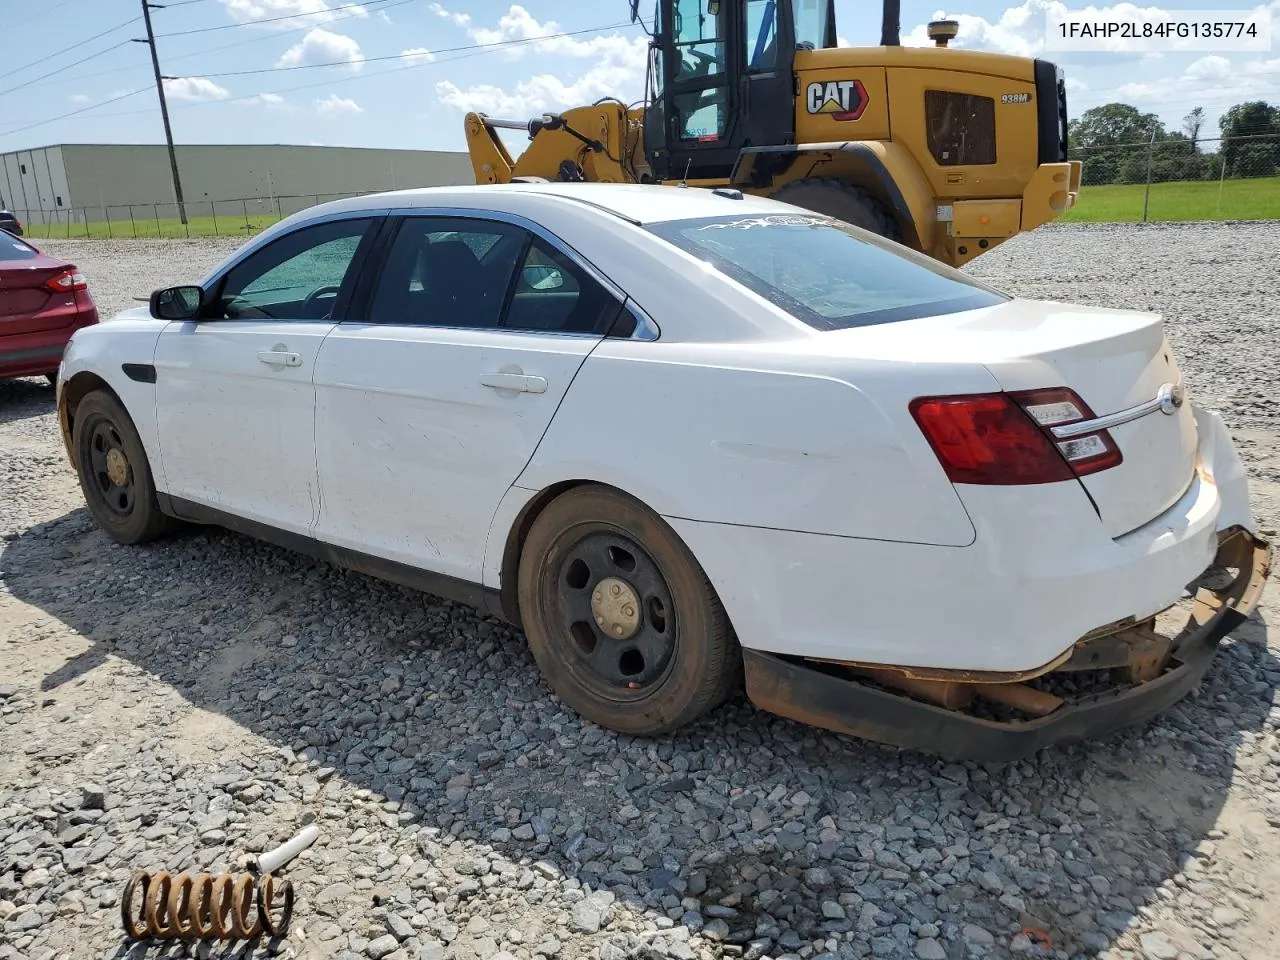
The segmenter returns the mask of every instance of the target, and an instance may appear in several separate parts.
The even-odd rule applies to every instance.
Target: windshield
[[[653,223],[647,229],[711,266],[814,328],[829,330],[892,322],[985,307],[1005,302],[1011,298],[952,268],[898,244],[831,218],[811,214],[704,218]]]

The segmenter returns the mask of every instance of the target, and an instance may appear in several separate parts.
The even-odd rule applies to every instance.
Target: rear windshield
[[[34,259],[40,255],[37,250],[11,234],[0,230],[0,261],[17,261]]]
[[[727,216],[653,223],[646,229],[702,260],[814,328],[829,330],[886,323],[991,306],[1011,298],[936,260],[842,222],[821,216],[783,214],[745,217]]]

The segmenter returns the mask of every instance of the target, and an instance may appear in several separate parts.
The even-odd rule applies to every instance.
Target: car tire
[[[669,525],[633,498],[609,488],[593,485],[571,489],[548,505],[535,520],[524,542],[519,562],[518,595],[521,617],[531,651],[545,680],[564,703],[587,719],[621,734],[655,737],[676,730],[720,705],[742,682],[742,655],[724,609],[700,565]]]
[[[87,507],[99,527],[114,541],[124,544],[139,544],[172,532],[179,524],[160,510],[149,462],[134,424],[124,408],[114,396],[101,390],[88,393],[76,407],[73,434],[78,476]]]
[[[889,213],[867,190],[834,179],[819,178],[794,181],[785,185],[770,195],[771,199],[792,204],[814,212],[824,214],[865,229],[896,242],[903,241],[900,226]]]

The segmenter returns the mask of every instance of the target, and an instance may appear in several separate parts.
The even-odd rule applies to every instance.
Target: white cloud
[[[359,70],[365,58],[357,42],[354,38],[317,27],[309,31],[300,42],[289,48],[276,63],[277,67],[295,67],[315,64],[347,62],[354,68]]]
[[[1189,65],[1185,72],[1185,77],[1192,79],[1222,79],[1231,76],[1231,62],[1225,57],[1212,55],[1200,58]]]
[[[475,26],[471,16],[450,11],[434,2],[431,9],[438,15],[463,28],[474,42],[483,45],[512,44],[503,51],[507,59],[516,60],[531,50],[540,54],[581,58],[598,57],[637,60],[643,65],[647,50],[647,39],[642,37],[629,38],[619,34],[600,34],[592,36],[560,36],[564,29],[555,21],[539,22],[520,4],[512,4],[493,27]]]
[[[269,92],[265,92],[249,97],[242,98],[236,101],[239,105],[252,106],[279,106],[284,104],[285,100],[281,95]]]
[[[1005,9],[995,22],[972,14],[936,11],[931,20],[950,19],[959,23],[958,37],[948,44],[953,47],[977,49],[1031,57],[1044,49],[1045,13],[1054,6],[1066,9],[1065,5],[1052,0],[1025,0],[1021,5]],[[902,36],[903,46],[931,47],[936,44],[927,37],[927,24],[918,24]]]
[[[1086,14],[1098,22],[1116,21],[1161,24],[1169,20],[1169,9],[1156,5],[1121,2],[1109,5],[1065,3],[1060,0],[1022,0],[1021,5],[1006,7],[994,21],[972,14],[937,10],[930,19],[952,19],[959,23],[959,35],[949,46],[999,52],[1020,56],[1035,56],[1044,53],[1048,13],[1053,12],[1061,15],[1069,11]],[[927,25],[921,22],[903,35],[903,46],[933,46],[927,35]],[[1116,37],[1105,40],[1106,52],[1135,52],[1145,40]],[[1195,38],[1170,37],[1162,41],[1168,52],[1192,52],[1187,49],[1197,42]],[[1280,0],[1272,0],[1271,7],[1280,10]]]
[[[426,47],[416,47],[403,50],[400,55],[411,62],[423,62],[435,60],[435,55]]]
[[[231,18],[240,23],[287,17],[291,19],[277,19],[263,26],[268,28],[291,29],[310,23],[318,24],[351,17],[368,17],[368,11],[362,6],[357,5],[348,7],[345,0],[340,0],[333,6],[340,6],[345,9],[334,11],[327,0],[223,0],[223,4]]]
[[[87,95],[78,93],[70,96],[70,102],[77,104],[87,104],[91,102],[91,98]]]
[[[180,102],[207,102],[227,99],[230,95],[228,90],[208,79],[196,77],[164,79],[164,89],[168,99]]]
[[[563,29],[554,21],[539,22],[523,7],[514,3],[493,27],[475,26],[470,15],[454,13],[436,3],[431,7],[438,15],[465,29],[475,42],[487,45],[515,41],[530,41],[507,49],[507,59],[516,60],[531,49],[540,54],[595,62],[576,76],[563,67],[554,73],[544,73],[518,80],[514,85],[481,84],[462,88],[450,81],[437,82],[436,88],[440,101],[461,111],[475,110],[493,114],[522,116],[585,104],[607,95],[633,101],[642,94],[648,42],[643,36],[628,37],[618,33],[576,37],[557,36]]]
[[[1068,92],[1078,92],[1087,90],[1089,85],[1075,76],[1069,76],[1064,79],[1064,84]]]
[[[392,24],[393,20],[387,12],[380,9],[377,14],[379,20],[386,24]]]
[[[1193,105],[1204,98],[1207,92],[1215,102],[1219,102],[1224,106],[1229,103],[1255,99],[1275,99],[1276,84],[1269,76],[1280,73],[1280,59],[1252,60],[1237,68],[1227,57],[1211,55],[1194,60],[1181,75],[1122,84],[1114,92],[1114,99],[1135,101],[1146,107]]]
[[[444,8],[441,4],[434,2],[430,4],[430,9],[438,16],[449,21],[455,25],[460,27],[467,28],[471,22],[471,18],[469,14],[452,12]]]
[[[1275,59],[1250,61],[1244,65],[1243,69],[1246,74],[1253,75],[1259,75],[1280,74],[1280,57]],[[1280,0],[1276,1],[1280,4]]]
[[[334,116],[338,115],[362,113],[363,109],[354,100],[340,97],[336,94],[330,94],[330,96],[322,100],[318,99],[314,101],[316,113],[321,116]]]

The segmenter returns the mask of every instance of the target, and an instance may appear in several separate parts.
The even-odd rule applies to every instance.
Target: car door
[[[311,380],[319,347],[350,300],[350,290],[376,216],[362,215],[304,225],[252,251],[208,286],[208,303],[197,320],[172,322],[159,335],[155,353],[157,421],[166,494],[293,533],[308,534],[319,508],[314,449],[315,390]]]
[[[554,240],[513,223],[476,217],[410,215],[400,221],[362,321],[343,321],[324,342],[316,366],[316,439],[322,506],[315,534],[322,541],[474,583],[481,582],[486,535],[499,502],[526,465],[580,366],[618,315],[623,299]]]

